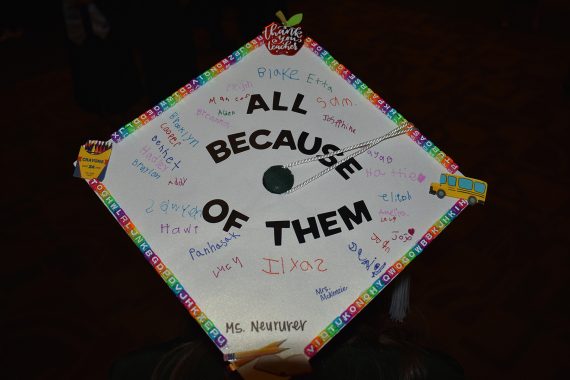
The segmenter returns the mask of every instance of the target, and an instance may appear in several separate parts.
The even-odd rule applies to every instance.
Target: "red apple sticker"
[[[301,27],[297,25],[302,21],[302,14],[297,14],[293,16],[287,21],[281,12],[277,12],[277,16],[282,20],[282,26],[274,22],[266,27],[264,31],[264,39],[265,45],[271,54],[276,55],[286,55],[291,56],[297,53],[303,45],[303,32]]]

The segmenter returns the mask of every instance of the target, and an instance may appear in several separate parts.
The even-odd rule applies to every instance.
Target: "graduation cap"
[[[113,151],[103,182],[95,178],[86,180],[166,284],[221,351],[227,361],[247,378],[255,378],[261,372],[289,376],[286,368],[305,368],[298,364],[314,356],[423,251],[467,206],[485,202],[487,183],[461,175],[455,162],[395,109],[313,39],[304,36],[297,17],[269,25],[262,33],[113,134]],[[394,319],[402,319],[406,304],[392,309]]]

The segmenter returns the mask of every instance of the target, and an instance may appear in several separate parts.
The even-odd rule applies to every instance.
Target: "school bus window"
[[[484,184],[480,182],[475,182],[474,189],[476,192],[480,193],[484,193],[486,188],[485,184]]]
[[[441,174],[440,179],[440,184],[445,184],[446,182],[447,176],[445,174]]]
[[[460,178],[459,181],[459,187],[463,189],[470,190],[474,189],[473,188],[473,183],[471,180],[464,178]]]
[[[449,176],[448,179],[448,184],[451,186],[456,186],[456,182],[457,178],[455,177]]]

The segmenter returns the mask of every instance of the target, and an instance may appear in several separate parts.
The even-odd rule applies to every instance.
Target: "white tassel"
[[[410,276],[407,274],[402,274],[397,282],[393,291],[389,313],[391,319],[398,322],[403,322],[406,316],[409,309],[410,285]]]

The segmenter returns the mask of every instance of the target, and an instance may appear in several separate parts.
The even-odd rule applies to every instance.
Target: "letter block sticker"
[[[230,363],[248,379],[248,371],[279,373],[284,368],[307,368],[303,364],[326,345],[369,304],[422,253],[467,206],[486,202],[487,183],[462,175],[456,162],[371,88],[314,39],[305,36],[299,26],[300,16],[296,15],[271,24],[256,37],[195,78],[172,89],[173,94],[114,131],[109,143],[87,143],[83,148],[75,167],[163,281]],[[96,160],[106,163],[106,169],[85,171],[85,164],[95,166]]]

